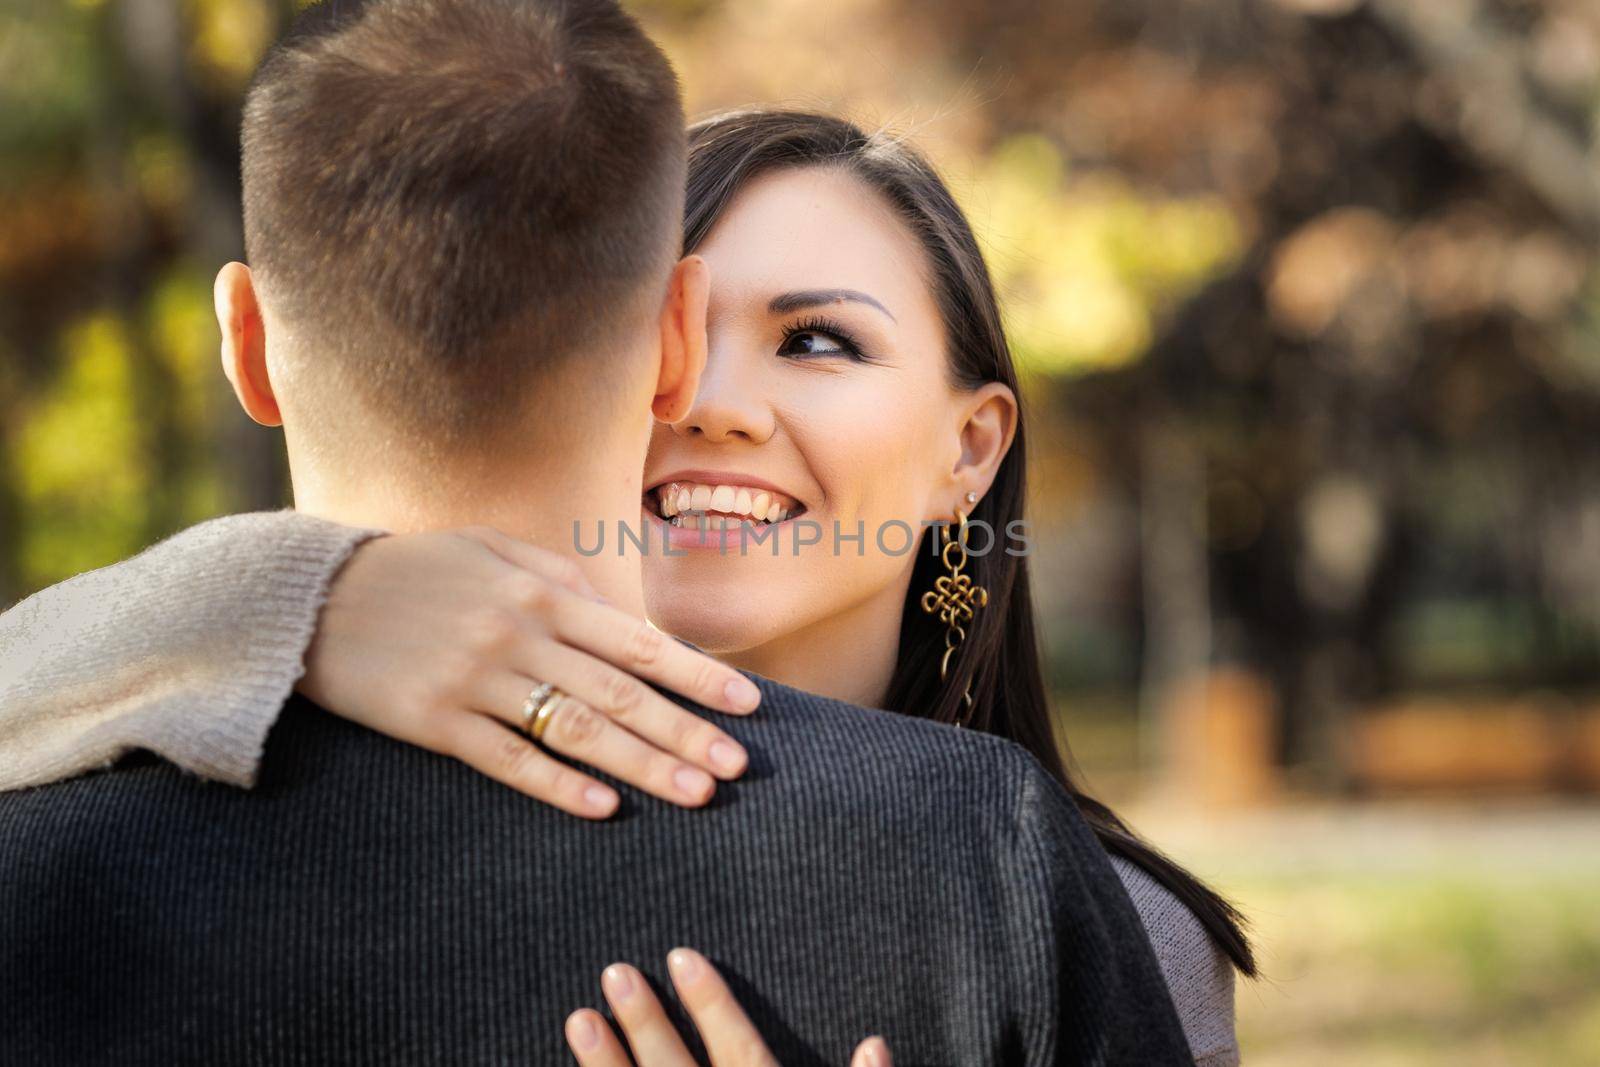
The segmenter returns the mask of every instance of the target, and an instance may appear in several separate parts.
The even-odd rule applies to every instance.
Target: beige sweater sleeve
[[[1116,855],[1110,859],[1144,924],[1170,992],[1197,1067],[1238,1067],[1240,1052],[1235,1033],[1234,968],[1228,956],[1218,948],[1198,919],[1173,895],[1138,866]]]
[[[303,671],[303,659],[332,578],[357,546],[382,532],[351,528],[288,510],[230,516],[199,524],[121,563],[74,577],[22,601],[0,616],[0,789],[9,790],[63,779],[105,765],[132,749],[148,749],[201,776],[240,786],[252,786],[267,733]]]

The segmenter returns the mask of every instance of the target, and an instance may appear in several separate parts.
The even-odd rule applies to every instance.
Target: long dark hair
[[[685,252],[698,248],[746,181],[779,168],[822,166],[845,169],[885,197],[919,240],[926,253],[946,333],[949,369],[955,381],[970,390],[996,380],[1021,393],[987,267],[967,220],[934,168],[906,143],[883,133],[869,133],[840,118],[806,112],[762,109],[732,112],[690,126],[685,236]],[[919,598],[940,573],[939,558],[919,549],[901,623],[898,656],[886,703],[889,709],[948,723],[962,722],[1021,744],[1067,789],[1106,850],[1136,864],[1176,896],[1197,917],[1242,973],[1254,976],[1256,968],[1237,908],[1133,833],[1109,808],[1077,789],[1057,741],[1043,681],[1026,557],[997,550],[971,556],[972,579],[989,591],[991,607],[978,613],[952,662],[949,683],[938,680],[945,633],[936,619],[920,610]],[[1026,469],[1024,423],[1019,414],[1014,443],[971,519],[985,521],[999,539],[1024,514]],[[961,695],[969,688],[975,705],[964,709]]]

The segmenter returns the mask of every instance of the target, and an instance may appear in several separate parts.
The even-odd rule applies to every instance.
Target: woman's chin
[[[787,629],[767,606],[747,596],[719,596],[701,591],[691,598],[679,590],[654,596],[647,591],[646,604],[649,617],[658,628],[712,655],[728,655],[759,646],[779,637]]]

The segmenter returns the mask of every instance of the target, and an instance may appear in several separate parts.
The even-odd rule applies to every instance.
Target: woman
[[[1055,743],[1036,641],[1026,556],[1006,549],[1023,510],[1025,463],[1017,381],[985,264],[966,220],[933,169],[905,144],[821,115],[759,110],[718,117],[692,126],[685,245],[710,267],[709,354],[700,392],[686,419],[655,431],[646,465],[644,519],[654,540],[645,561],[646,602],[653,622],[731,664],[824,695],[991,732],[1023,745],[1070,791],[1107,851],[1148,928],[1198,1063],[1233,1064],[1232,970],[1255,971],[1233,907],[1132,834],[1110,810],[1077,790]],[[485,588],[460,538],[426,534],[372,541],[334,578],[299,687],[323,706],[406,740],[454,752],[437,714],[427,730],[388,697],[425,688],[460,714],[517,721],[500,684],[526,652],[516,639],[468,643],[461,626],[471,607],[458,590]],[[319,569],[299,570],[301,617],[311,617],[341,556],[328,552]],[[910,535],[935,521],[958,524],[952,549],[899,551]],[[272,538],[243,517],[213,522],[219,540],[258,538],[254,552],[271,554]],[[278,677],[298,668],[279,646],[259,651],[237,634],[252,674],[274,655]],[[613,731],[611,748],[573,746],[564,754],[610,771],[621,764]],[[967,519],[998,538],[990,551],[965,553]],[[715,765],[710,734],[672,749]],[[499,553],[540,565],[527,546],[497,543]],[[643,735],[650,717],[629,698],[626,719]],[[258,697],[250,712],[269,722],[278,705]],[[74,580],[103,582],[112,596],[117,568]],[[231,758],[250,765],[259,753],[245,749]],[[658,774],[653,792],[674,795]],[[318,521],[278,515],[277,523]]]

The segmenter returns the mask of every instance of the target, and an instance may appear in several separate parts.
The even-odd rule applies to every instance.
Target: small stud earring
[[[965,501],[970,505],[976,504],[978,498],[976,491],[968,491],[965,495]]]

